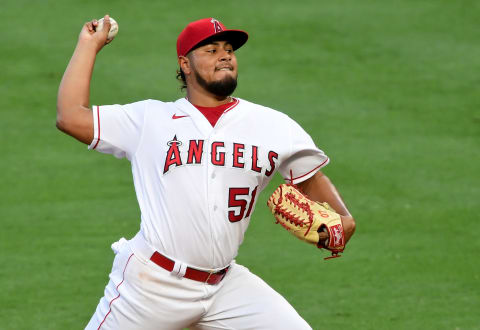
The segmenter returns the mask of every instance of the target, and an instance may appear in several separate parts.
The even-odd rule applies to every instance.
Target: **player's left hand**
[[[276,221],[298,238],[308,243],[315,245],[319,248],[324,248],[332,252],[332,256],[335,257],[344,250],[346,242],[342,218],[343,217],[338,214],[326,203],[319,203],[311,200],[306,196],[292,184],[282,184],[277,188],[269,199],[267,204],[275,217]]]

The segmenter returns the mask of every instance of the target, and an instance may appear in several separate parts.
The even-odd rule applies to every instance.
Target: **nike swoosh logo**
[[[190,117],[187,115],[185,115],[177,116],[175,113],[172,117],[172,119],[178,119],[186,117]]]

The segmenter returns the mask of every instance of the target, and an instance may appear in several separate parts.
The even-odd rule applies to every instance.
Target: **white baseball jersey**
[[[247,228],[259,194],[267,185],[277,170],[288,182],[299,183],[312,176],[330,161],[324,152],[317,148],[309,135],[294,121],[283,113],[240,99],[235,99],[235,103],[223,113],[214,127],[209,122],[202,113],[183,97],[175,102],[147,100],[125,105],[93,106],[94,138],[89,148],[114,155],[119,158],[125,157],[131,162],[135,189],[141,212],[141,231],[146,240],[152,247],[168,257],[198,268],[215,269],[227,266],[236,255]]]

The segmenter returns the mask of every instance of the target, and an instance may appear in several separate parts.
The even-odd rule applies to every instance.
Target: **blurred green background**
[[[480,75],[480,1],[397,1],[379,0],[218,2],[214,1],[49,1],[3,0],[0,12],[0,159],[0,329],[82,329],[88,322],[106,285],[113,258],[109,244],[123,236],[130,238],[139,230],[139,214],[128,162],[94,152],[55,129],[56,92],[83,23],[108,13],[120,24],[118,37],[98,57],[93,79],[91,101],[95,104],[127,103],[147,98],[173,100],[183,96],[175,79],[176,62],[175,39],[187,22],[204,17],[216,17],[228,27],[246,29],[250,34],[250,41],[238,53],[240,76],[236,96],[284,111],[300,123],[332,160],[325,171],[341,192],[357,222],[357,231],[342,258],[324,262],[326,254],[296,240],[274,223],[266,207],[266,198],[281,181],[278,176],[260,197],[237,262],[244,264],[287,298],[314,329],[480,329],[480,223],[478,213],[480,194]]]

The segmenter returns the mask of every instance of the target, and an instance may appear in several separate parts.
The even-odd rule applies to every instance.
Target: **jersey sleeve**
[[[111,154],[118,158],[126,158],[130,160],[135,153],[140,141],[142,135],[142,131],[146,109],[146,101],[124,105],[92,106],[94,123],[94,139],[88,148],[91,150],[96,150],[102,153]]]
[[[329,159],[325,153],[317,147],[308,133],[297,123],[294,120],[290,119],[289,141],[291,146],[290,148],[290,152],[285,159],[280,165],[279,170],[280,173],[287,182],[297,184],[304,181],[313,176],[316,172],[329,163]]]

